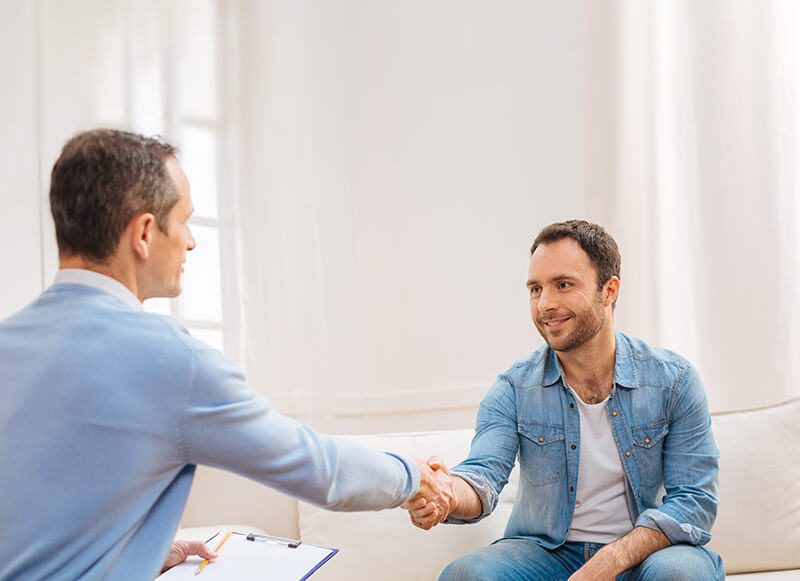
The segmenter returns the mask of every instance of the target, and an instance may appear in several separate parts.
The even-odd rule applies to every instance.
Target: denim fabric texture
[[[500,540],[493,544],[473,552],[451,563],[441,574],[439,581],[565,581],[598,551],[603,545],[592,543],[566,543],[553,550],[546,549],[531,539],[515,538]],[[616,581],[723,581],[725,574],[720,557],[715,553],[702,547],[687,545],[675,545],[652,554],[638,566],[619,575]]]
[[[628,503],[632,523],[663,532],[673,544],[703,545],[709,540],[718,505],[718,450],[714,442],[705,391],[698,374],[689,362],[674,352],[649,346],[641,340],[616,332],[615,382],[606,408],[626,477]],[[504,537],[528,539],[549,550],[563,545],[573,517],[579,468],[580,426],[578,406],[566,383],[555,352],[545,345],[500,375],[481,403],[469,457],[451,470],[471,484],[482,500],[482,518],[491,513],[518,457],[521,471],[518,494]],[[473,522],[448,518],[449,523]]]

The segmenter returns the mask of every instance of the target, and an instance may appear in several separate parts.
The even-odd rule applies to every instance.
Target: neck
[[[89,270],[107,276],[116,280],[125,286],[142,301],[144,301],[138,292],[138,286],[136,277],[132,274],[130,269],[123,268],[118,261],[113,259],[106,263],[99,263],[88,259],[82,256],[59,256],[59,269],[78,269]]]
[[[566,352],[556,352],[567,382],[578,394],[585,403],[597,403],[603,401],[612,390],[615,369],[616,347],[612,321],[607,321],[599,333],[583,345],[573,350]]]

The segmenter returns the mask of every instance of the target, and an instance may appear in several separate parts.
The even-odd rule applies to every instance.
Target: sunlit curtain
[[[609,167],[590,169],[601,180],[587,184],[588,204],[596,218],[608,224],[623,248],[623,293],[618,311],[618,326],[683,353],[701,369],[714,409],[736,409],[773,403],[800,393],[800,257],[798,179],[800,80],[800,6],[790,1],[723,0],[704,2],[674,0],[658,2],[608,2],[603,33],[595,33],[595,41],[607,50],[587,53],[587,68],[598,67],[607,74],[592,77],[599,100],[587,102],[590,127],[608,128],[587,153],[587,165],[607,162]]]
[[[99,127],[115,127],[163,137],[179,147],[179,158],[190,182],[195,213],[190,221],[198,247],[188,255],[181,298],[149,300],[145,308],[178,317],[194,335],[238,360],[240,350],[235,237],[231,231],[235,222],[235,201],[230,193],[233,182],[226,145],[232,131],[232,113],[222,108],[228,105],[232,90],[227,80],[233,65],[219,66],[226,49],[225,23],[232,18],[229,3],[218,0],[70,0],[37,0],[32,41],[38,55],[36,78],[38,145],[42,194],[43,279],[49,285],[58,265],[54,233],[47,206],[46,193],[51,168],[64,142],[78,131]],[[220,190],[228,194],[220,204]]]

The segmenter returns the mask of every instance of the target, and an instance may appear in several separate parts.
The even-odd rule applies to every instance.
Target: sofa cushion
[[[245,522],[266,531],[273,535],[289,538],[297,538],[299,534],[297,523],[297,500],[259,483],[230,472],[204,466],[198,466],[181,523],[183,528],[191,528],[227,522]]]
[[[449,562],[502,536],[516,493],[516,468],[503,492],[497,508],[491,516],[473,525],[440,525],[426,532],[413,526],[406,511],[400,509],[366,513],[333,513],[299,502],[299,527],[303,542],[341,549],[337,556],[316,573],[314,578],[320,581],[339,579],[380,579],[384,581],[429,581],[435,578]],[[441,457],[448,467],[460,462],[467,455],[473,431],[466,429],[439,432],[368,436],[358,436],[347,438],[373,448],[410,456],[428,457],[435,454]]]
[[[787,570],[783,571],[774,571],[758,573],[750,573],[727,575],[726,578],[729,581],[796,581],[800,580],[800,570]]]
[[[213,526],[190,527],[178,529],[174,537],[175,540],[182,540],[186,541],[201,540],[205,542],[219,532],[228,530],[266,535],[267,533],[260,529],[251,525],[227,523]]]
[[[783,404],[762,409],[740,412],[713,414],[712,426],[720,453],[720,506],[709,546],[720,553],[729,573],[800,568],[800,397]]]

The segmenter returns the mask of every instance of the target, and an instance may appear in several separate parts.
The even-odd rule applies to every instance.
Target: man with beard
[[[469,457],[451,471],[459,502],[447,515],[420,497],[410,508],[412,522],[425,530],[443,521],[450,523],[474,523],[492,512],[518,456],[521,474],[517,498],[503,538],[448,565],[440,580],[566,580],[570,581],[724,579],[724,569],[719,555],[702,546],[708,542],[718,503],[718,451],[714,442],[704,388],[695,369],[683,357],[613,330],[613,312],[620,288],[620,256],[615,240],[600,226],[577,219],[545,227],[532,244],[528,283],[532,320],[547,344],[500,375],[481,403]],[[431,467],[441,467],[439,458],[430,459]]]

